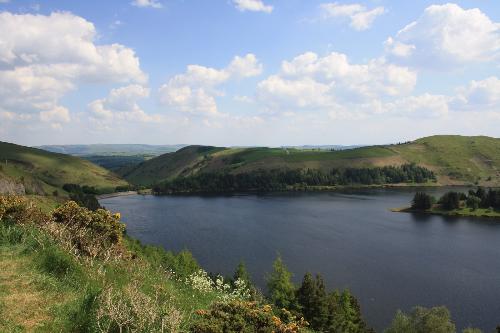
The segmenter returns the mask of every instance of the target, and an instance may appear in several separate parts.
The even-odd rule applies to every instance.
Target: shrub
[[[154,297],[149,296],[141,291],[137,282],[133,282],[123,290],[119,290],[109,287],[102,292],[97,299],[96,323],[100,332],[112,332],[116,331],[123,332],[178,332],[183,318],[182,313],[174,307],[171,299],[167,293],[163,290],[156,290]]]
[[[4,223],[8,222],[20,224],[30,224],[34,223],[38,224],[42,224],[48,221],[48,216],[45,214],[30,201],[23,196],[9,195],[0,195],[0,218]]]
[[[292,333],[299,332],[308,325],[303,319],[298,320],[287,311],[285,309],[281,317],[274,313],[271,305],[259,305],[255,302],[251,302],[235,300],[230,302],[217,302],[213,304],[209,310],[198,310],[194,323],[191,328],[191,332],[196,333],[217,333],[221,332],[228,333],[269,333],[273,332],[280,333]]]
[[[47,228],[50,234],[62,241],[64,245],[77,255],[85,255],[94,258],[99,257],[103,259],[108,259],[112,257],[121,255],[123,248],[122,239],[125,228],[124,224],[120,222],[120,214],[111,214],[108,210],[99,209],[95,212],[79,206],[74,202],[70,201],[53,211],[52,215],[54,223]]]

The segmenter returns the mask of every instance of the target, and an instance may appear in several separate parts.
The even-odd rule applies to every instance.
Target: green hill
[[[39,149],[26,147],[9,143],[0,142],[0,192],[11,192],[44,195],[52,194],[56,190],[60,193],[64,193],[61,188],[65,183],[73,183],[81,185],[93,186],[100,191],[105,192],[114,190],[116,186],[127,185],[126,181],[122,180],[111,172],[83,159],[67,155],[49,152]],[[5,191],[9,189],[12,191]]]
[[[165,154],[142,163],[121,173],[126,179],[135,184],[150,185],[181,176],[193,175],[204,172],[223,171],[236,174],[257,170],[288,169],[313,169],[327,171],[333,168],[350,168],[396,166],[412,163],[425,167],[435,172],[440,185],[479,183],[483,185],[500,185],[500,139],[484,137],[444,136],[433,136],[402,144],[378,146],[370,146],[344,150],[330,151],[311,149],[269,148],[224,148],[197,146],[190,146],[173,153]]]

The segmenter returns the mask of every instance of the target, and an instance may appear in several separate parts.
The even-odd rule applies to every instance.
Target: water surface
[[[445,305],[451,310],[453,318],[459,329],[470,325],[491,332],[500,322],[500,225],[489,220],[392,213],[389,208],[407,206],[414,192],[406,190],[380,190],[360,191],[353,193],[317,193],[215,196],[132,196],[109,198],[100,201],[107,208],[121,213],[129,234],[145,243],[159,245],[169,250],[189,249],[206,270],[231,275],[240,260],[244,260],[256,284],[264,289],[265,284],[264,275],[271,270],[272,262],[279,251],[298,283],[306,271],[321,272],[329,288],[350,288],[361,302],[363,314],[370,325],[380,331],[389,324],[397,309],[409,310],[414,305],[432,306]]]

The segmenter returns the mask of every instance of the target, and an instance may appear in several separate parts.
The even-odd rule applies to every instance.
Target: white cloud
[[[478,9],[464,9],[455,4],[448,3],[443,5],[434,5],[427,7],[421,17],[398,32],[396,36],[388,39],[385,44],[388,54],[395,58],[418,67],[442,69],[464,64],[498,60],[500,53],[500,24],[493,21],[486,15]]]
[[[468,111],[476,111],[480,112],[485,111],[491,111],[500,113],[500,80],[496,77],[491,77],[478,81],[473,80],[465,87],[458,88],[457,94],[452,101],[452,107],[457,110]]]
[[[0,15],[0,84],[0,109],[21,114],[38,112],[42,121],[56,119],[59,124],[69,121],[69,110],[59,105],[59,101],[65,94],[74,89],[81,83],[104,82],[146,82],[147,78],[140,68],[139,61],[133,50],[119,44],[96,45],[96,30],[92,23],[70,13],[59,12],[49,15],[13,14],[3,11]]]
[[[218,69],[197,65],[188,65],[185,73],[177,75],[172,78],[165,84],[161,86],[159,90],[160,96],[160,102],[164,105],[179,111],[193,114],[214,116],[219,114],[217,108],[215,97],[223,94],[217,90],[218,86],[232,79],[245,78],[260,75],[262,71],[262,66],[254,54],[248,54],[243,57],[236,56],[226,68]]]
[[[260,12],[271,13],[273,10],[273,6],[264,4],[262,0],[233,0],[233,3],[239,11],[251,11]]]
[[[389,64],[380,59],[374,59],[365,64],[351,64],[345,54],[333,52],[323,57],[311,52],[307,52],[289,61],[282,61],[281,71],[278,75],[274,75],[259,83],[257,90],[257,96],[260,101],[272,108],[279,109],[279,103],[284,103],[288,109],[294,105],[298,108],[329,108],[338,103],[366,103],[366,101],[381,98],[403,96],[411,93],[416,84],[417,74],[405,67]]]
[[[40,120],[44,122],[50,123],[53,128],[60,129],[62,123],[69,123],[71,118],[70,117],[69,111],[66,107],[58,106],[54,108],[55,109],[40,112]]]
[[[161,115],[151,115],[144,112],[138,104],[139,100],[149,97],[150,90],[140,85],[135,84],[119,88],[112,89],[106,98],[96,100],[88,104],[88,106],[91,113],[91,119],[103,127],[113,124],[118,121],[141,122],[161,122],[163,118]]]
[[[323,12],[323,16],[326,18],[348,18],[350,21],[350,26],[354,29],[358,31],[368,30],[373,24],[376,18],[381,15],[385,13],[385,8],[381,6],[370,10],[363,5],[359,4],[349,4],[343,5],[336,2],[332,3],[324,3],[320,5],[320,8]]]
[[[131,2],[132,5],[138,7],[148,7],[158,9],[163,7],[161,3],[160,3],[156,0],[135,0]]]

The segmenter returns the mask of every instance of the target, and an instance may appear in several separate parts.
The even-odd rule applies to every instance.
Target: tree
[[[249,273],[248,272],[245,263],[242,261],[240,261],[233,275],[233,280],[236,281],[239,279],[245,282],[248,287],[252,285]]]
[[[297,300],[299,304],[301,312],[306,320],[310,321],[314,314],[314,298],[316,285],[312,276],[308,271],[304,276],[302,283],[300,287],[297,291]]]
[[[456,331],[455,325],[451,322],[449,310],[445,307],[435,307],[433,308],[415,307],[410,314],[406,314],[400,311],[398,311],[391,325],[384,333],[455,333]]]
[[[412,201],[412,209],[419,210],[427,210],[431,208],[433,203],[433,197],[423,192],[416,192]]]
[[[280,308],[285,308],[291,310],[297,309],[297,306],[295,294],[295,287],[291,281],[292,275],[284,264],[280,254],[276,259],[273,264],[273,272],[269,276],[267,280],[267,285],[270,297],[270,299],[274,305]]]
[[[444,210],[451,210],[458,209],[460,206],[460,194],[457,192],[447,192],[440,198],[439,202]]]
[[[481,203],[481,199],[478,197],[474,195],[469,195],[467,198],[466,203],[467,207],[472,208],[470,209],[475,210],[479,208]]]

